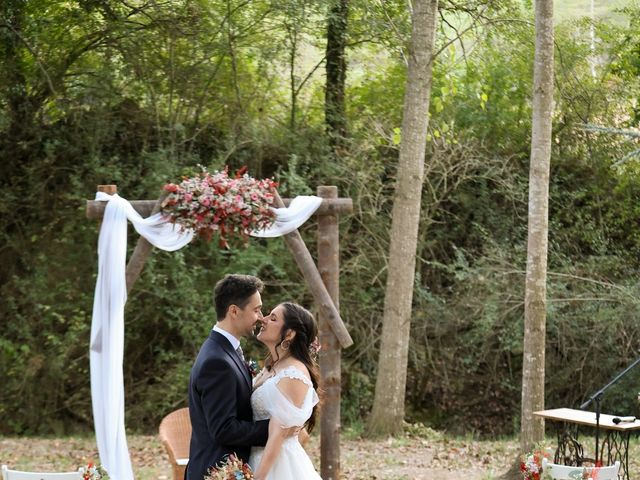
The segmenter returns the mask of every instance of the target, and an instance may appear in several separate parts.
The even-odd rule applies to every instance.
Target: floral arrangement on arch
[[[533,451],[523,456],[520,465],[520,470],[523,480],[543,480],[542,463],[544,458],[549,458],[549,453],[541,449],[536,449]]]
[[[169,217],[171,222],[177,223],[184,228],[192,229],[209,241],[215,233],[219,234],[221,247],[228,247],[228,237],[238,235],[246,241],[251,231],[269,228],[275,220],[275,213],[272,207],[274,201],[277,184],[273,179],[258,180],[248,175],[246,166],[237,171],[233,177],[229,176],[228,169],[211,173],[201,166],[202,172],[192,177],[184,176],[179,184],[168,183],[163,187],[169,194],[163,203],[163,213]]]
[[[252,470],[247,463],[245,463],[234,454],[231,454],[225,459],[219,467],[209,469],[208,473],[204,476],[204,480],[253,480],[254,478]]]
[[[96,465],[92,463],[89,463],[83,474],[83,480],[108,480],[109,477],[105,469],[100,465]]]

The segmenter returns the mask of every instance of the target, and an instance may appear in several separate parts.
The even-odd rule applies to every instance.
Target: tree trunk
[[[289,72],[290,94],[291,101],[290,112],[289,127],[291,132],[295,132],[296,128],[297,101],[298,95],[298,90],[296,84],[297,79],[296,72],[296,59],[298,52],[298,31],[296,30],[297,26],[289,24],[287,28],[290,42],[289,63]]]
[[[392,218],[388,272],[385,294],[382,335],[373,409],[368,426],[368,433],[372,435],[395,434],[401,432],[403,427],[406,379],[417,238],[420,215],[421,195],[423,181],[429,104],[432,75],[433,52],[438,4],[438,0],[415,0],[413,4],[411,41],[409,49],[407,83],[403,110],[402,133]]]
[[[546,291],[548,232],[548,200],[553,108],[554,43],[553,24],[553,0],[536,0],[535,18],[536,34],[531,151],[530,163],[527,266],[526,274],[522,393],[521,432],[521,449],[527,451],[544,438],[544,421],[533,416],[534,411],[544,409],[545,349],[546,319]]]
[[[326,65],[325,110],[325,119],[330,147],[334,152],[343,145],[346,133],[345,98],[346,64],[345,57],[345,50],[348,20],[349,0],[334,0],[329,12],[327,32]]]

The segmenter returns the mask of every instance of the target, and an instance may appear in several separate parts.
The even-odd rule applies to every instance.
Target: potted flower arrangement
[[[544,458],[549,458],[549,454],[541,449],[535,449],[535,450],[523,456],[520,465],[520,470],[523,480],[543,480],[542,462]]]
[[[89,463],[83,474],[83,480],[109,480],[109,477],[105,469],[100,465],[96,465],[92,463]]]

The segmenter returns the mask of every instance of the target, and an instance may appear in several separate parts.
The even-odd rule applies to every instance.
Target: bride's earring
[[[288,340],[283,340],[280,345],[283,351],[288,351],[288,350],[290,347],[290,341]]]

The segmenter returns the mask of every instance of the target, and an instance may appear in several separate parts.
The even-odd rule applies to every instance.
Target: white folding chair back
[[[546,458],[543,461],[542,467],[544,476],[548,476],[553,480],[582,480],[585,469],[590,475],[594,469],[595,471],[595,475],[588,478],[596,480],[617,480],[620,464],[617,460],[614,465],[603,467],[586,467],[568,466],[549,463]]]
[[[81,468],[73,472],[58,473],[36,472],[28,472],[8,469],[7,465],[2,465],[2,480],[82,480],[83,478],[84,469]]]

